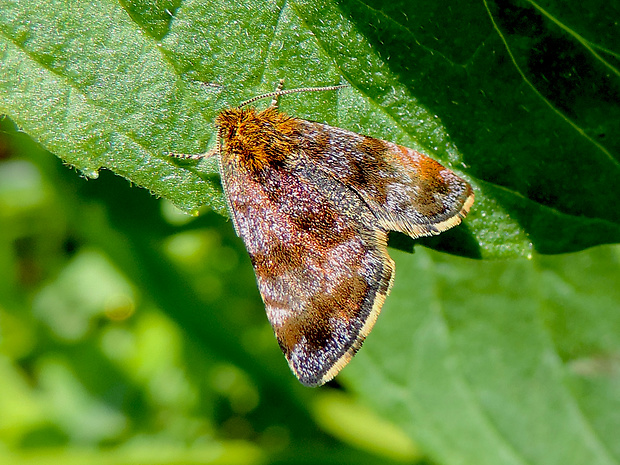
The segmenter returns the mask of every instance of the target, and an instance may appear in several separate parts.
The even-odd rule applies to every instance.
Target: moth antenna
[[[322,87],[300,88],[284,90],[278,90],[268,93],[257,96],[243,102],[237,107],[240,108],[261,99],[294,93],[307,92],[331,91],[343,88],[350,87],[348,84],[341,84],[343,85],[328,86]]]

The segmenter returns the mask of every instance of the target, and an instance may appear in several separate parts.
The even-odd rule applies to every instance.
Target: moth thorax
[[[295,148],[298,140],[297,131],[298,124],[296,120],[278,112],[274,107],[258,112],[252,108],[243,109],[235,108],[222,111],[217,121],[220,128],[223,145],[223,156],[233,162],[237,163],[239,167],[252,171],[259,171],[270,165],[279,164],[284,161]]]

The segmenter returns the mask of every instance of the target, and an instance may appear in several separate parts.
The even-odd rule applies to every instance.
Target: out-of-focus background
[[[411,440],[340,390],[336,384],[321,390],[305,388],[291,374],[269,326],[245,249],[226,218],[208,211],[194,218],[105,170],[98,179],[85,179],[16,130],[10,119],[0,121],[0,464],[240,463],[388,463],[420,457]],[[382,429],[379,439],[372,439],[372,429]],[[346,425],[355,425],[352,435]]]

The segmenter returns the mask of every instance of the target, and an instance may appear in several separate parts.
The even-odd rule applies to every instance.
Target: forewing
[[[222,164],[224,185],[237,232],[243,240],[250,255],[269,320],[291,368],[302,383],[311,386],[320,385],[334,377],[356,352],[375,322],[393,278],[393,263],[386,250],[386,231],[376,225],[376,218],[359,196],[345,186],[306,162],[302,153],[286,166],[268,167],[255,174],[236,168],[234,164]]]
[[[403,146],[314,122],[303,121],[302,125],[303,143],[302,149],[315,163],[317,167],[357,192],[375,214],[384,228],[403,232],[413,237],[426,236],[436,234],[460,223],[473,203],[474,195],[470,185],[450,170],[425,155]]]

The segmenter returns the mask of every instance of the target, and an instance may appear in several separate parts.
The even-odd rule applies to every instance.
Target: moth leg
[[[215,146],[211,149],[204,153],[196,154],[188,154],[172,152],[164,152],[164,155],[168,156],[168,157],[186,160],[199,161],[203,159],[207,159],[212,157],[220,153],[221,144],[220,143],[220,136],[219,131],[216,135],[216,142]],[[199,82],[202,87],[206,89],[215,89],[219,92],[221,90],[225,89],[225,86],[217,83],[205,82]]]
[[[217,89],[225,89],[225,86],[221,85],[221,84],[209,82],[205,82],[199,81],[201,86],[208,89],[210,88]]]
[[[198,154],[185,154],[173,152],[164,153],[168,156],[174,158],[186,160],[199,161],[203,159],[207,159],[217,155],[221,152],[221,137],[220,132],[219,128],[216,134],[216,142],[214,147],[208,151],[204,153]]]
[[[279,94],[275,94],[270,104],[270,107],[278,109],[278,100]],[[278,93],[282,91],[284,83],[284,78],[281,78],[274,92]]]
[[[215,147],[204,153],[198,154],[187,154],[172,152],[167,152],[164,154],[170,157],[174,158],[186,160],[199,161],[203,159],[211,158],[213,156],[218,154],[220,150],[219,145],[219,140]]]

